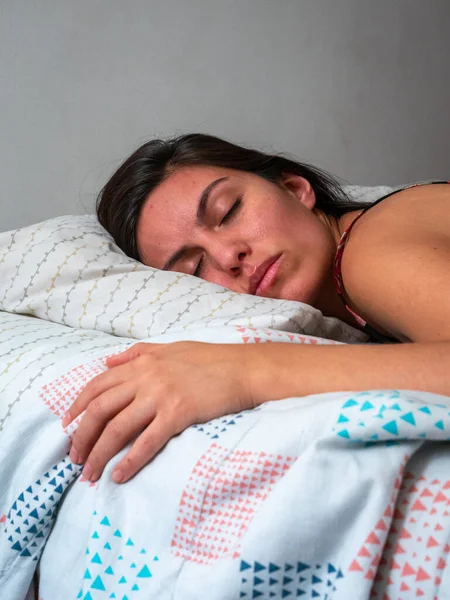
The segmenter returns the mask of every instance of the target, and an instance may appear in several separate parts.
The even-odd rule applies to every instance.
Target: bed
[[[222,600],[232,598],[406,599],[419,597],[444,599],[450,597],[450,577],[446,562],[449,549],[450,471],[449,466],[450,398],[425,392],[387,389],[320,394],[268,402],[255,409],[192,426],[174,438],[138,475],[124,485],[115,485],[110,475],[126,449],[109,462],[101,478],[94,485],[83,478],[80,466],[71,462],[67,452],[79,419],[63,429],[61,417],[89,380],[106,369],[105,359],[140,340],[158,342],[193,340],[215,343],[268,343],[323,344],[366,343],[367,335],[302,303],[237,294],[190,276],[156,271],[126,257],[91,215],[61,217],[0,235],[0,481],[0,587],[2,600],[133,599]],[[375,199],[390,189],[353,187],[346,190],[356,198]]]

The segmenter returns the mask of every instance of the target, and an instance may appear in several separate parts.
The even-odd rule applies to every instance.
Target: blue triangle
[[[29,516],[32,516],[34,518],[39,519],[39,516],[36,509],[33,509],[33,511],[31,511]]]
[[[293,581],[293,579],[289,577],[285,576],[283,578],[283,585],[287,585]]]
[[[106,591],[106,590],[100,576],[97,576],[91,586],[91,589],[97,589],[102,591]]]
[[[240,571],[243,571],[247,569],[251,568],[251,565],[246,562],[242,560],[241,559]]]
[[[338,436],[348,439],[350,439],[350,436],[347,430],[346,429],[341,431],[336,435],[340,435]]]
[[[265,570],[266,568],[265,566],[258,562],[255,562],[254,571],[255,572],[262,571],[260,570]]]
[[[269,585],[273,585],[278,583],[278,580],[274,578],[271,577],[269,580]]]
[[[313,575],[312,580],[312,582],[313,584],[320,583],[323,581],[315,575]]]
[[[360,411],[364,411],[369,410],[374,408],[374,405],[369,402],[370,401],[365,401],[363,405],[361,406]]]
[[[319,593],[314,590],[312,590],[312,597],[319,597],[320,595]]]
[[[141,570],[137,575],[137,577],[148,578],[148,577],[152,577],[151,573],[148,568],[147,565],[144,565],[144,566]]]
[[[20,556],[27,556],[27,557],[31,556],[31,555],[27,548],[25,548],[20,554]]]
[[[310,566],[305,564],[301,562],[298,562],[297,565],[297,573],[301,572],[302,571],[310,568]]]
[[[343,406],[342,408],[348,408],[359,404],[359,403],[352,399],[349,399]]]
[[[276,565],[273,563],[269,563],[269,573],[280,570],[280,567]]]
[[[51,485],[56,486],[57,484],[56,485],[56,480],[57,479],[53,478],[49,481],[49,485],[50,483]]]
[[[383,424],[383,429],[394,435],[398,435],[398,430],[397,426],[396,421],[390,421],[390,422],[384,425]]]
[[[261,583],[264,583],[264,580],[256,576],[254,576],[253,583],[253,585],[257,585]]]
[[[416,424],[413,413],[411,412],[401,416],[401,419],[409,423],[414,426],[416,426]]]
[[[22,552],[22,547],[20,546],[19,542],[16,542],[12,547],[12,549],[20,552],[21,550]]]

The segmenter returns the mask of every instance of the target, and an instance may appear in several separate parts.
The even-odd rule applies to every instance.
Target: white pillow
[[[241,325],[247,327],[263,327],[312,335],[349,343],[368,341],[368,335],[334,318],[325,317],[317,309],[299,302],[264,298],[232,292],[222,287],[185,274],[160,271],[142,264],[128,257],[117,247],[112,238],[100,225],[94,215],[70,216],[54,218],[31,226],[0,234],[0,311],[36,316],[41,319],[82,329],[98,330],[118,336],[142,339],[165,333],[209,326]],[[358,196],[358,185],[348,190],[354,198],[367,199],[367,190],[379,198],[387,188],[361,188]]]

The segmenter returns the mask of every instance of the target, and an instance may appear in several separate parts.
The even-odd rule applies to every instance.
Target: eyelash
[[[226,222],[228,222],[235,212],[239,207],[240,206],[242,201],[242,197],[239,197],[228,212],[227,213],[222,220],[220,224],[221,225]],[[194,276],[199,277],[201,276],[202,268],[201,268],[203,260],[203,256],[202,258],[199,262],[195,271],[193,274]]]

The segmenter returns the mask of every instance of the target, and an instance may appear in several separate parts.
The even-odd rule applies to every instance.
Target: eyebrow
[[[210,195],[217,185],[229,179],[229,177],[222,177],[212,182],[205,188],[200,197],[197,210],[196,219],[196,224],[200,225],[204,224],[205,216]],[[169,259],[164,266],[162,270],[168,270],[191,248],[188,246],[183,246],[175,252]]]

